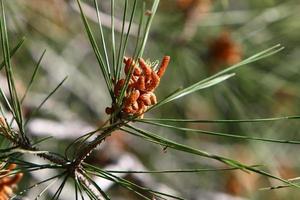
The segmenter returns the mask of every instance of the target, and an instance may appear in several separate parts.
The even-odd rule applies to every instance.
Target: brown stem
[[[37,157],[38,156],[44,159],[48,160],[53,163],[61,165],[65,165],[67,164],[67,160],[60,156],[51,152],[46,152],[48,153],[37,153]],[[23,146],[25,145],[20,145],[20,148],[25,150],[34,151],[38,152],[39,150],[38,148],[29,146],[30,145]]]
[[[123,125],[120,124],[115,126],[114,126],[104,131],[101,135],[97,136],[94,140],[87,144],[85,148],[83,148],[83,149],[79,155],[75,160],[73,163],[73,166],[76,168],[84,161],[87,156],[89,156],[92,151],[108,136],[115,130],[119,127]]]
[[[98,200],[104,200],[103,196],[102,195],[97,189],[94,185],[92,185],[90,181],[85,177],[83,172],[80,170],[75,170],[75,179],[77,179],[96,196]]]
[[[39,154],[37,155],[52,162],[56,164],[62,165],[66,165],[67,163],[67,161],[61,157],[57,155],[49,153],[41,153],[43,154]]]

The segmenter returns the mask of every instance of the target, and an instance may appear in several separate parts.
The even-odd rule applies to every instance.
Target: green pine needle
[[[147,110],[149,111],[155,109],[165,104],[182,97],[189,94],[208,87],[212,86],[221,82],[229,78],[235,74],[227,74],[237,69],[242,66],[256,61],[261,59],[272,55],[284,49],[285,48],[280,45],[276,45],[272,47],[256,54],[248,58],[237,64],[223,70],[209,77],[179,91],[170,95],[159,102]]]
[[[136,121],[141,121],[141,122],[145,121],[154,122],[167,122],[186,123],[257,123],[270,122],[286,120],[300,119],[300,116],[284,116],[282,117],[265,118],[257,119],[244,119],[238,120],[240,119],[234,120],[236,119],[222,120],[209,120],[191,119],[179,119],[161,118],[150,118],[136,119]]]
[[[252,140],[266,142],[278,143],[291,144],[300,144],[300,141],[288,140],[284,139],[286,140],[273,139],[263,138],[257,137],[245,136],[238,134],[233,134],[209,131],[201,130],[197,129],[187,128],[161,123],[146,121],[141,120],[137,121],[140,122],[152,125],[161,127],[168,128],[181,131],[197,133],[215,136],[226,137],[232,138],[235,139]]]
[[[246,171],[251,171],[280,181],[294,187],[300,188],[300,185],[293,183],[289,181],[273,175],[264,171],[263,171],[251,166],[247,166],[237,161],[231,159],[216,155],[197,149],[181,144],[165,138],[149,132],[132,126],[130,125],[126,125],[126,128],[121,128],[122,130],[127,132],[128,133],[142,138],[150,142],[164,146],[168,148],[169,148],[183,152],[200,156],[216,160],[221,162],[231,167],[238,168],[241,170]]]
[[[32,111],[27,119],[27,122],[26,120],[25,125],[27,125],[29,121],[30,121],[33,116],[35,116],[42,107],[49,99],[49,98],[53,96],[56,92],[64,83],[67,79],[68,77],[66,76],[52,91],[48,94],[44,100],[40,103],[38,107],[37,107]]]
[[[112,80],[111,74],[109,74],[109,66],[107,66],[101,54],[97,44],[93,33],[88,22],[88,21],[85,16],[80,2],[82,1],[78,0],[77,1],[80,10],[82,21],[84,22],[84,26],[90,42],[96,57],[100,68],[103,76],[105,80],[106,84],[112,98],[113,98]]]
[[[36,65],[33,73],[27,87],[26,88],[25,92],[22,98],[21,99],[21,104],[22,104],[28,93],[31,88],[34,81],[36,77],[37,73],[40,68],[41,64],[41,62],[46,52],[46,50],[44,50],[38,61]]]
[[[10,54],[10,57],[14,56],[17,51],[21,48],[25,40],[25,37],[21,38],[21,39],[13,49],[11,50],[9,56]],[[1,70],[5,65],[5,61],[3,61],[0,65],[0,72]]]
[[[203,89],[211,87],[220,83],[234,76],[236,74],[230,74],[226,75],[222,75],[213,79],[209,80],[206,82],[200,81],[188,87],[178,91],[175,93],[162,100],[150,108],[149,110],[155,109],[163,105],[175,100],[183,97],[190,94]]]

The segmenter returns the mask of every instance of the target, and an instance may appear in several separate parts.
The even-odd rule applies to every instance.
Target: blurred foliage
[[[189,85],[229,66],[237,61],[215,58],[212,49],[216,41],[226,32],[229,38],[229,46],[223,50],[231,52],[228,48],[238,48],[237,55],[243,59],[278,43],[282,44],[286,49],[277,54],[246,66],[237,71],[238,75],[232,79],[205,91],[188,96],[151,113],[157,117],[175,118],[216,119],[246,119],[300,114],[298,93],[300,65],[298,59],[300,55],[300,11],[300,4],[298,0],[246,0],[242,1],[228,0],[194,0],[185,2],[181,0],[162,0],[154,22],[144,56],[152,61],[161,60],[163,55],[170,55],[172,60],[168,70],[161,83],[157,97],[162,98],[179,87]],[[65,74],[69,76],[67,83],[53,98],[36,118],[60,120],[71,120],[75,118],[94,125],[99,124],[106,119],[105,107],[110,105],[108,94],[104,93],[104,82],[99,82],[99,74],[94,56],[88,43],[77,8],[73,1],[53,0],[42,1],[38,0],[10,0],[7,4],[10,17],[8,20],[11,43],[15,44],[24,34],[27,39],[23,49],[14,57],[13,63],[22,67],[16,68],[19,91],[23,91],[29,80],[35,64],[44,49],[47,49],[41,72],[25,105],[26,109],[31,110],[46,92],[51,90]],[[272,191],[259,191],[258,189],[270,184],[279,184],[273,180],[262,179],[256,175],[240,172],[205,172],[207,173],[171,175],[154,175],[155,179],[165,183],[190,199],[195,199],[205,191],[222,192],[251,199],[298,199],[300,192],[295,189],[283,189]],[[221,153],[248,164],[261,164],[269,168],[272,173],[285,178],[295,177],[300,171],[297,145],[278,144],[238,140],[187,133],[175,136],[179,142],[183,140],[188,144],[207,149],[214,153]],[[209,161],[200,163],[189,156],[174,152],[165,153],[162,148],[142,143],[132,137],[119,139],[123,146],[118,150],[134,153],[149,169],[188,168],[203,166],[219,166],[215,162]],[[260,137],[297,140],[299,123],[297,120],[254,124],[239,123],[209,124],[185,124],[189,127]],[[65,138],[56,144],[43,144],[49,149],[63,149],[71,139]],[[109,15],[110,6],[109,1],[100,1],[101,11]],[[119,199],[134,199],[127,196],[116,186],[110,190],[117,196],[125,195]],[[106,163],[109,158],[96,154],[92,157],[100,163]],[[152,128],[166,137],[170,134],[169,130]],[[121,18],[122,1],[117,1],[117,15]],[[95,12],[87,10],[88,16],[95,19]],[[109,39],[110,30],[109,26],[103,31]],[[134,44],[129,44],[129,51],[133,52]],[[199,1],[197,7],[195,1]]]

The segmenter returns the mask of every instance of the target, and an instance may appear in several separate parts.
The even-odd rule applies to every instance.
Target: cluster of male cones
[[[154,93],[160,82],[161,77],[163,76],[170,61],[170,56],[164,56],[161,63],[159,68],[157,71],[152,68],[150,64],[146,63],[143,58],[138,58],[138,64],[134,62],[133,58],[127,58],[125,57],[123,61],[125,65],[124,70],[126,76],[130,75],[130,78],[122,104],[121,111],[127,115],[131,115],[138,116],[143,119],[143,115],[149,107],[157,103],[157,99]],[[123,87],[125,86],[126,80],[124,78],[117,81],[114,87],[114,94],[117,99],[119,97]],[[112,107],[106,107],[106,114],[112,114],[115,110],[114,104]]]
[[[18,173],[10,175],[9,174],[16,168],[16,164],[9,164],[7,168],[5,169],[6,168],[1,169],[0,174],[0,200],[9,200],[12,195],[14,194],[13,191],[17,186],[18,182],[19,183],[23,176],[23,173]]]
[[[0,163],[0,164],[4,167],[0,168],[0,200],[8,200],[13,195],[13,191],[17,186],[18,182],[19,183],[23,176],[23,173],[15,173],[11,174],[12,171],[16,168],[16,164],[9,164],[6,168],[4,164],[5,163]],[[7,136],[7,124],[4,118],[0,116],[0,134],[2,134],[5,136]]]
[[[241,61],[242,59],[242,49],[240,45],[231,37],[231,33],[228,31],[223,31],[219,36],[212,41],[209,47],[209,53],[212,71],[215,72],[219,70],[217,70],[220,66],[225,65],[232,65],[237,63]]]

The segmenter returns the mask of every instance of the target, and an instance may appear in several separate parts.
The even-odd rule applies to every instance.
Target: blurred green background
[[[293,115],[300,114],[299,104],[300,40],[300,2],[296,0],[243,0],[162,0],[151,30],[144,57],[154,62],[166,55],[171,55],[171,62],[156,94],[159,100],[179,87],[189,85],[274,45],[279,44],[285,46],[284,50],[272,56],[248,65],[236,71],[237,75],[232,79],[213,87],[186,97],[147,114],[146,117],[212,119],[246,119]],[[25,114],[30,112],[67,74],[68,78],[66,83],[31,122],[28,128],[33,137],[52,135],[57,142],[43,143],[45,149],[63,152],[64,148],[75,138],[105,121],[107,117],[104,111],[111,103],[93,53],[86,36],[75,1],[51,0],[11,0],[6,2],[11,46],[15,45],[22,36],[26,37],[25,45],[13,58],[18,85],[19,94],[23,94],[35,65],[44,49],[48,50],[42,62],[42,69],[24,105]],[[129,179],[141,184],[184,196],[188,199],[290,199],[299,199],[300,191],[292,188],[262,191],[260,188],[281,184],[279,182],[253,174],[237,171],[230,172],[204,172],[192,174],[184,174],[132,176],[126,175]],[[176,134],[172,131],[149,126],[147,128],[186,144],[229,157],[251,165],[255,164],[264,165],[271,173],[284,178],[293,178],[298,176],[300,162],[297,145],[281,144],[240,140],[193,134]],[[152,145],[126,134],[117,133],[108,139],[104,146],[92,155],[89,162],[105,167],[110,166],[133,169],[167,169],[213,167],[223,167],[216,162],[166,150],[159,146]],[[299,120],[261,123],[219,124],[186,124],[187,127],[245,135],[288,140],[299,140]],[[99,1],[107,44],[110,40],[110,0]],[[140,199],[127,191],[112,185],[106,187],[113,199]],[[91,1],[84,1],[84,10],[91,22],[98,37],[95,10]],[[131,56],[133,51],[138,27],[134,26],[126,55]],[[116,0],[116,18],[121,20],[124,1]],[[39,178],[34,175],[27,175],[23,185],[35,182]],[[123,158],[125,165],[118,165]],[[28,199],[35,195],[29,192]],[[117,33],[120,25],[116,24]],[[67,195],[60,198],[67,199]]]

